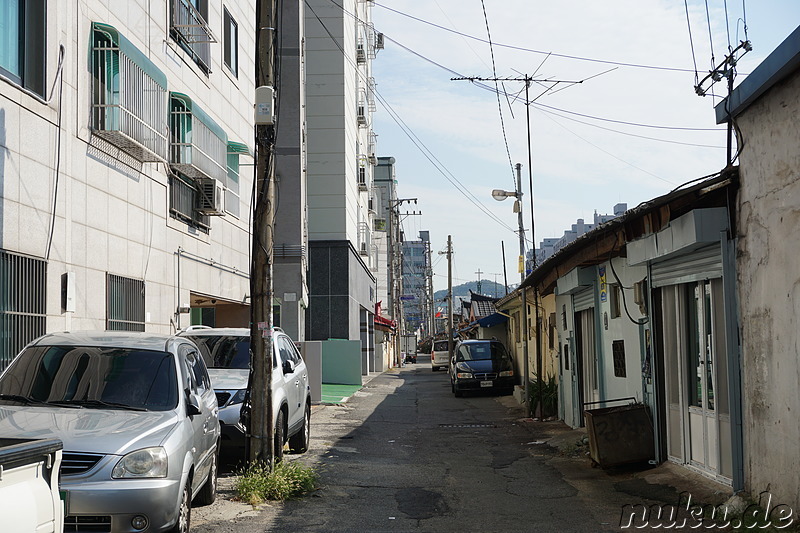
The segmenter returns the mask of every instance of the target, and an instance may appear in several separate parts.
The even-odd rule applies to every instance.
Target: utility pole
[[[431,253],[431,245],[430,240],[426,243],[427,261],[426,269],[427,287],[428,295],[427,295],[429,318],[429,325],[428,334],[432,337],[436,334],[435,319],[436,307],[434,299],[433,282],[433,275]]]
[[[396,325],[394,348],[395,354],[395,366],[399,367],[402,362],[400,358],[401,349],[400,342],[400,336],[405,327],[402,312],[402,304],[400,299],[402,284],[402,259],[400,235],[400,220],[399,213],[394,213],[403,203],[410,202],[417,203],[417,198],[396,199],[388,201],[389,215],[389,234],[388,238],[389,254],[389,289],[392,296],[392,304],[393,314]]]
[[[274,100],[258,103],[256,109],[256,144],[257,154],[255,175],[256,187],[253,218],[251,285],[251,334],[252,366],[249,393],[251,407],[247,433],[249,448],[249,458],[251,462],[261,461],[274,468],[275,447],[283,445],[274,441],[275,430],[273,417],[271,379],[273,369],[272,324],[272,264],[274,201],[274,155],[275,135]],[[256,7],[256,79],[257,92],[273,95],[276,33],[276,0],[258,0]]]
[[[477,276],[477,284],[476,289],[478,294],[482,294],[481,288],[482,288],[481,278],[481,274],[485,273],[479,269],[478,267],[478,269],[475,273]]]
[[[448,235],[447,247],[448,271],[448,311],[447,324],[448,346],[449,360],[452,360],[453,356],[453,302],[452,279],[452,242],[451,235]]]

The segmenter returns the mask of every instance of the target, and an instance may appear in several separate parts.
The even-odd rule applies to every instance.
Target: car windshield
[[[434,346],[433,351],[446,351],[449,349],[448,346],[448,341],[444,340],[446,341],[438,341],[434,343]]]
[[[198,346],[208,368],[248,369],[250,361],[250,336],[220,335],[184,335]]]
[[[458,350],[458,360],[471,361],[497,359],[508,358],[507,353],[503,345],[497,342],[487,342],[483,343],[478,343],[462,344]]]
[[[28,404],[46,403],[75,407],[165,411],[178,407],[178,388],[174,356],[167,352],[118,348],[62,346],[39,346],[28,348],[17,357],[0,380],[0,402],[22,402]]]

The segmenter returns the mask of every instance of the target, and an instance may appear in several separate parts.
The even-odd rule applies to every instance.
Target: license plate
[[[480,384],[481,387],[491,387],[493,386],[493,382],[491,381],[481,381]]]

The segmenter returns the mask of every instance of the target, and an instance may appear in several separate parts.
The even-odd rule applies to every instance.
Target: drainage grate
[[[498,427],[494,424],[439,424],[439,428],[495,428]]]

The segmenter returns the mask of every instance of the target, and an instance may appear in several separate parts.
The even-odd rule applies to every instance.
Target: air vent
[[[103,455],[91,454],[64,452],[62,456],[62,461],[60,470],[60,474],[64,476],[76,475],[84,473],[90,470],[104,457]]]

